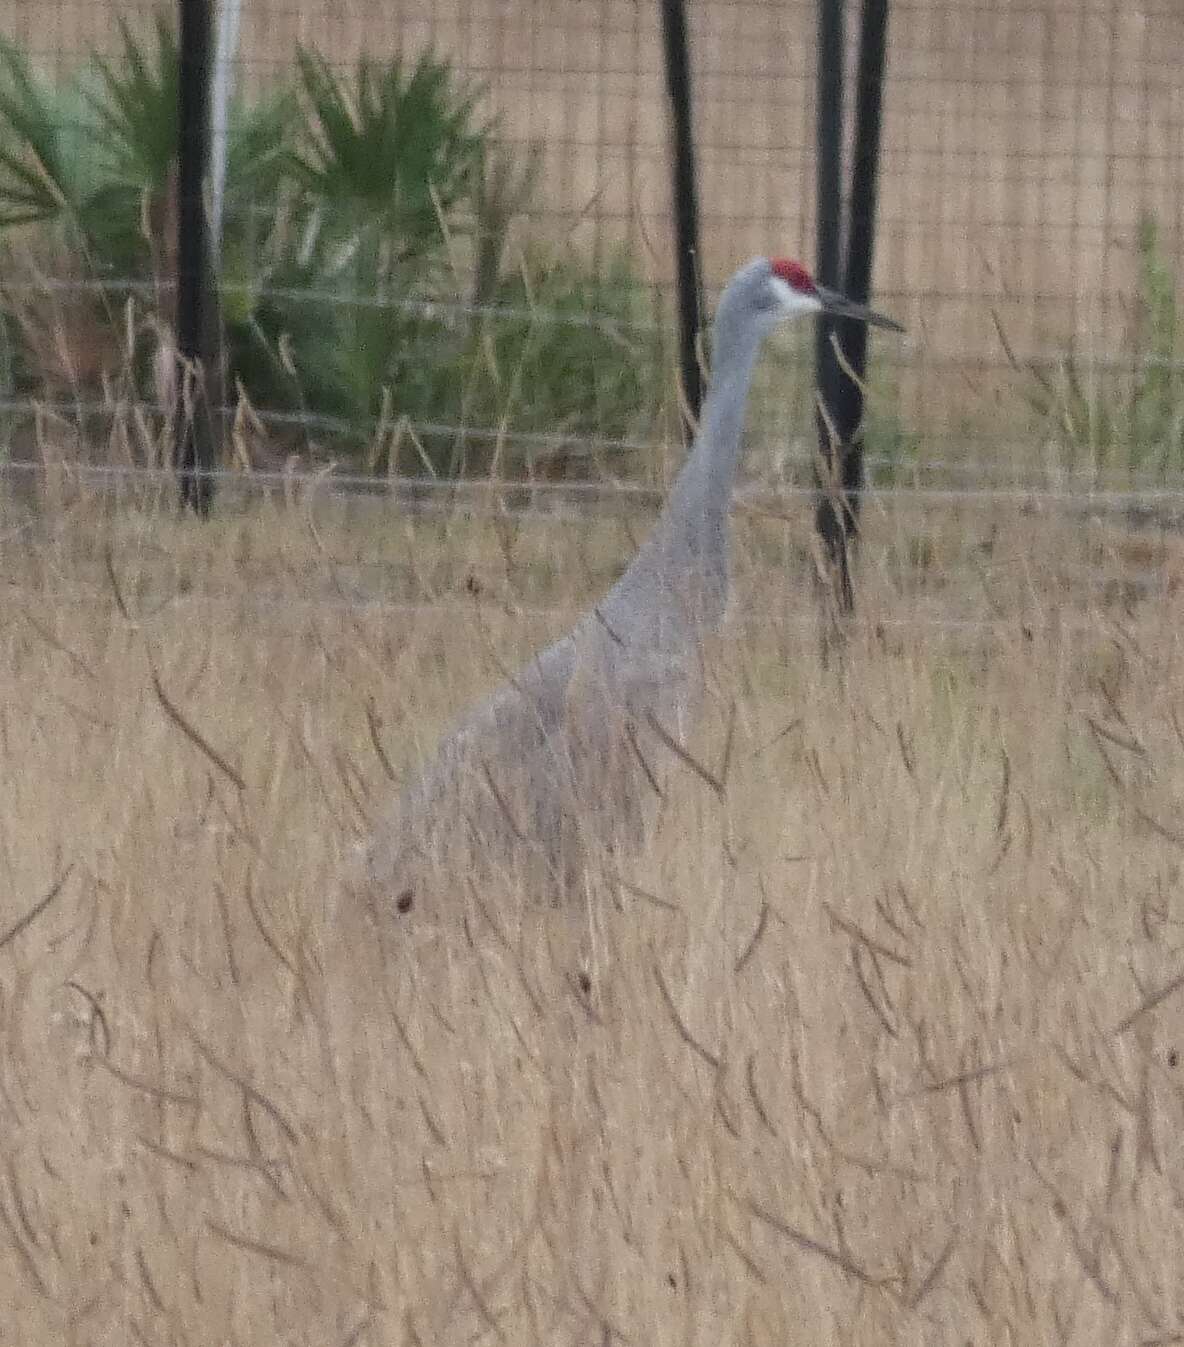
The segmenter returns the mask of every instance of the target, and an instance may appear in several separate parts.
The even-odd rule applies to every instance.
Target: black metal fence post
[[[865,305],[870,296],[874,251],[882,99],[889,0],[864,0],[859,49],[851,190],[848,211],[847,250],[843,288],[851,299]],[[840,325],[840,344],[850,371],[844,378],[840,409],[839,435],[844,448],[842,482],[846,522],[850,535],[857,534],[863,487],[865,483],[863,440],[860,431],[863,415],[868,339],[867,323],[847,320]]]
[[[179,473],[182,505],[202,515],[208,514],[213,498],[216,443],[210,401],[210,340],[211,256],[205,194],[210,135],[211,20],[210,0],[180,0],[179,85],[179,135],[177,185],[178,241],[176,335],[181,374],[176,415],[176,463]]]
[[[844,0],[819,0],[816,130],[817,142],[816,177],[816,270],[819,283],[835,289],[841,286],[842,230],[842,154],[843,124]],[[843,445],[838,433],[838,407],[841,396],[841,372],[832,341],[834,321],[824,316],[817,319],[815,357],[817,409],[819,498],[816,509],[816,524],[836,588],[840,608],[850,612],[853,604],[841,486]]]
[[[698,344],[702,323],[701,280],[696,170],[691,105],[691,75],[684,0],[662,0],[661,7],[667,90],[670,101],[673,160],[673,208],[675,233],[677,299],[679,312],[679,363],[683,393],[690,416],[697,423],[702,403],[703,383]],[[684,435],[689,439],[692,433],[690,423],[684,418]]]
[[[875,217],[888,8],[888,0],[864,0],[861,21],[851,187],[845,212],[842,199],[843,85],[844,57],[843,0],[820,0],[817,91],[818,273],[822,284],[840,289],[856,302],[868,302],[874,253]],[[861,427],[868,340],[866,323],[848,319],[833,322],[822,318],[817,325],[816,376],[820,407],[818,416],[820,489],[815,522],[833,575],[839,609],[849,614],[855,607],[850,565],[850,544],[857,535],[865,473]]]

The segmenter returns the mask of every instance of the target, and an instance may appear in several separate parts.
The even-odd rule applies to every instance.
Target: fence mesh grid
[[[871,451],[898,463],[967,461],[1068,470],[1146,468],[1163,478],[1179,467],[1181,382],[1174,260],[1184,242],[1184,16],[1176,3],[1071,0],[898,0],[891,7],[875,284],[876,299],[910,326],[903,345],[878,340]],[[302,4],[244,0],[234,70],[237,90],[248,102],[293,79],[298,46],[316,50],[346,79],[362,55],[378,60],[432,51],[480,91],[480,109],[518,172],[537,146],[539,178],[514,221],[505,270],[526,240],[572,247],[597,276],[621,247],[651,294],[668,292],[672,277],[665,91],[658,6],[618,0],[443,0],[436,4]],[[690,11],[705,273],[711,289],[753,252],[812,252],[816,9],[804,0],[695,0]],[[121,22],[146,35],[152,6],[1,0],[0,27],[43,70],[62,80],[98,52],[119,60]],[[806,344],[801,343],[793,393],[777,373],[762,382],[754,433],[778,461],[808,455]],[[572,438],[649,439],[656,429],[613,414],[611,388],[571,421]],[[493,425],[527,434],[548,427],[477,412],[433,415],[425,393],[412,420]],[[452,271],[436,279],[439,296],[470,303],[473,278],[452,256]],[[571,297],[568,317],[594,313],[603,292],[593,285]],[[262,191],[252,205],[261,237],[271,225],[276,203]],[[853,73],[858,12],[852,7],[847,44]],[[317,323],[324,308],[310,296],[303,312]],[[76,266],[58,279],[80,280]]]

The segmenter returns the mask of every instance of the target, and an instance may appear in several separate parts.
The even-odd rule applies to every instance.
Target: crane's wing
[[[700,692],[699,663],[694,653],[667,649],[634,650],[598,636],[588,638],[579,651],[567,686],[565,702],[565,734],[575,806],[585,830],[594,826],[600,840],[614,846],[622,841],[635,850],[643,843],[646,825],[661,797],[671,754],[665,737],[678,741],[685,735]]]
[[[565,884],[577,876],[590,838],[609,844],[640,845],[646,819],[661,793],[660,779],[672,756],[654,721],[675,741],[684,737],[701,683],[698,650],[689,644],[627,645],[593,616],[534,658],[447,733],[417,776],[407,785],[364,849],[356,881],[396,899],[422,890],[426,873],[439,888],[441,874],[468,876],[506,864],[540,863],[539,873]]]
[[[395,896],[416,887],[417,875],[455,855],[462,866],[479,857],[490,861],[532,838],[545,846],[555,832],[556,780],[561,773],[565,696],[574,661],[574,646],[569,636],[542,651],[448,731],[417,775],[407,784],[364,848],[360,863],[362,880]]]

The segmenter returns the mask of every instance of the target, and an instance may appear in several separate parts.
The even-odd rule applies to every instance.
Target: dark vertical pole
[[[816,271],[820,284],[839,289],[842,251],[842,149],[843,121],[844,0],[819,0],[816,118],[817,153],[816,176]],[[840,369],[831,341],[833,322],[823,316],[817,322],[815,360],[817,394],[821,405],[818,413],[819,475],[823,478],[816,511],[816,525],[837,585],[837,596],[841,609],[851,611],[853,603],[840,484],[842,473],[842,445],[838,438],[836,417],[840,395]]]
[[[873,265],[882,99],[889,0],[863,0],[858,70],[856,116],[844,290],[850,298],[865,305],[869,298]],[[863,414],[863,383],[867,372],[868,324],[846,320],[840,324],[840,338],[846,361],[858,380],[845,376],[838,414],[838,430],[844,448],[842,482],[848,529],[853,536],[857,531],[864,479],[863,441],[859,431]]]
[[[210,132],[209,93],[211,66],[211,25],[210,0],[180,0],[178,211],[177,348],[183,366],[182,391],[178,399],[175,443],[182,504],[204,516],[212,503],[215,460],[215,440],[209,401],[210,361],[208,307],[211,280],[209,236],[205,197]]]
[[[701,407],[703,390],[698,348],[702,309],[700,285],[698,205],[691,105],[691,80],[686,19],[683,0],[662,0],[661,8],[665,55],[667,91],[670,100],[673,161],[673,208],[675,228],[676,273],[679,326],[680,377],[688,411],[697,422]],[[684,434],[690,439],[690,426],[684,419]]]

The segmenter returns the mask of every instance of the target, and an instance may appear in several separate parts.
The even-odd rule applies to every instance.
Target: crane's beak
[[[893,319],[852,301],[836,291],[820,286],[816,286],[816,293],[822,305],[822,312],[828,315],[861,321],[884,328],[901,332],[906,330],[903,325]]]

